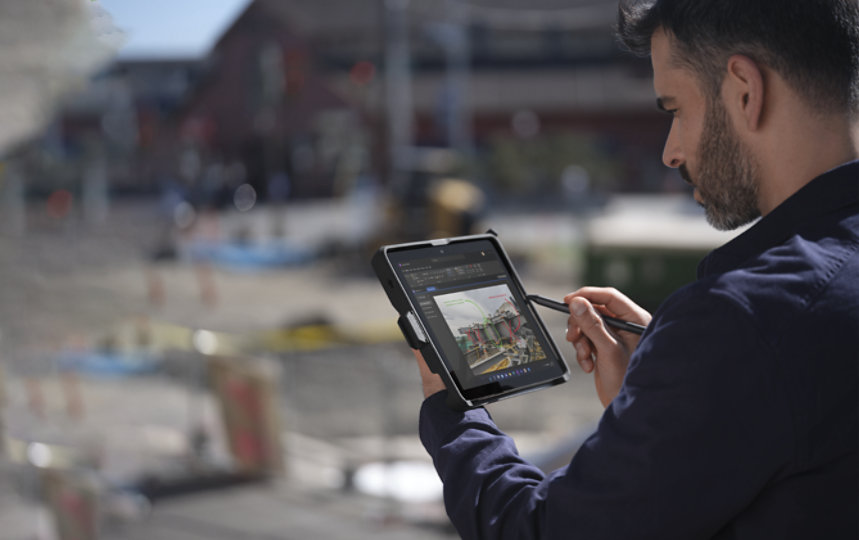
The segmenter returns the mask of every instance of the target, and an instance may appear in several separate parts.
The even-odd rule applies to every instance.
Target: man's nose
[[[668,167],[673,168],[677,168],[685,163],[685,157],[680,147],[672,126],[665,143],[662,158],[663,163]]]

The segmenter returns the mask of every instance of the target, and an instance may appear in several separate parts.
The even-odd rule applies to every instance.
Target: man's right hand
[[[571,306],[566,338],[575,347],[579,364],[586,373],[594,372],[594,381],[599,399],[606,408],[619,391],[632,353],[640,339],[639,335],[619,330],[611,330],[607,328],[600,314],[612,316],[626,321],[647,325],[652,318],[650,314],[614,288],[584,287],[565,296],[564,302]]]

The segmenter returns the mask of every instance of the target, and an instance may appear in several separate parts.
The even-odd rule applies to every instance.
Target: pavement
[[[101,503],[101,538],[193,539],[200,538],[449,538],[453,535],[431,478],[424,473],[431,466],[416,436],[421,387],[411,355],[397,333],[392,309],[360,258],[326,258],[310,264],[257,270],[211,267],[202,273],[185,258],[157,261],[151,256],[170,234],[153,203],[114,203],[106,221],[91,223],[76,214],[59,221],[31,208],[26,233],[0,235],[0,362],[5,381],[3,420],[7,436],[20,441],[42,441],[74,450],[67,469],[94,477]],[[277,367],[277,404],[285,470],[260,481],[188,491],[180,495],[145,500],[124,489],[145,475],[172,478],[230,469],[231,464],[218,407],[204,379],[206,356],[191,346],[202,329],[234,348],[224,352],[262,359]],[[548,468],[568,462],[575,444],[550,452],[587,432],[602,412],[588,377],[576,371],[570,383],[491,405],[491,411],[499,426],[514,435],[523,455],[552,455]],[[8,540],[55,537],[39,491],[39,474],[24,444],[24,456],[0,456],[0,529]],[[315,244],[344,237],[357,212],[332,203],[297,206],[281,215],[221,216],[216,234],[252,234],[280,218],[286,234],[309,241],[304,231],[313,231]],[[147,350],[159,359],[151,368],[132,373],[80,372],[72,382],[62,377],[62,355],[100,347],[122,352]],[[550,259],[520,273],[535,293],[558,297],[576,286],[564,271],[552,273],[558,261]],[[539,222],[543,237],[569,242],[571,232],[565,217],[559,227],[543,217]],[[379,463],[411,464],[407,470],[383,469],[381,489],[363,474]],[[546,314],[546,322],[563,349],[564,317]],[[338,332],[296,336],[294,329],[310,326]],[[265,341],[274,332],[280,339]]]

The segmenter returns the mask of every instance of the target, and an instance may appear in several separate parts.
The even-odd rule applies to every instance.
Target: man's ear
[[[748,130],[755,131],[759,129],[763,117],[765,96],[765,86],[764,75],[757,63],[745,55],[736,54],[729,58],[727,64],[727,72],[723,85],[723,97],[726,105],[745,125]]]

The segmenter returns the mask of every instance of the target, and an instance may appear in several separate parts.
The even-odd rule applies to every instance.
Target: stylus
[[[646,326],[635,323],[629,322],[613,317],[605,315],[600,315],[606,324],[616,329],[634,333],[640,335],[645,331]],[[539,305],[569,314],[569,306],[568,304],[537,295],[527,295],[527,299]]]

